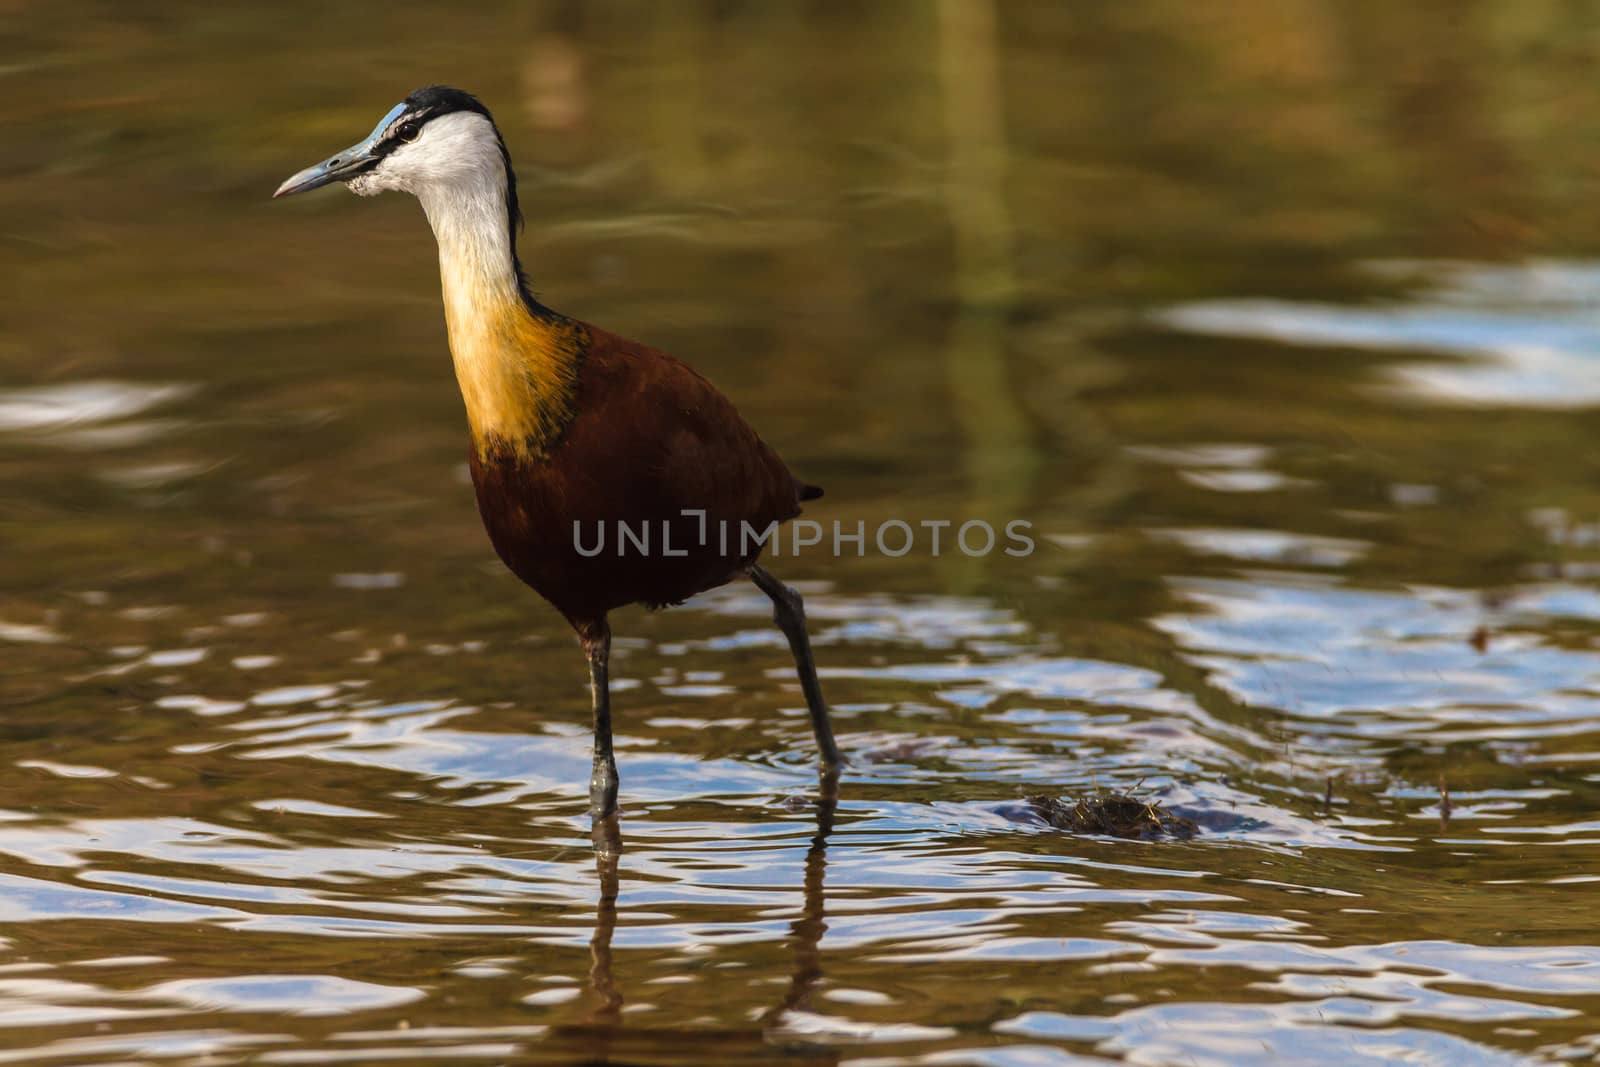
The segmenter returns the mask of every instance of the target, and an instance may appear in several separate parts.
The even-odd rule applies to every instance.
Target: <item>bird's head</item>
[[[517,220],[514,179],[507,150],[487,108],[472,94],[446,86],[431,86],[416,90],[387,112],[364,140],[290,177],[274,192],[274,198],[294,195],[342,180],[357,195],[370,196],[388,190],[399,190],[424,198],[486,182],[504,183],[513,226]]]

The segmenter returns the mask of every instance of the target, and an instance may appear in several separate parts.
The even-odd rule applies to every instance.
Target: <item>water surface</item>
[[[1575,1061],[1600,1055],[1600,939],[1594,922],[1600,824],[1600,489],[1591,409],[1600,401],[1600,190],[1596,23],[1562,5],[1334,9],[1312,4],[506,5],[450,12],[379,5],[137,8],[21,1],[0,33],[6,151],[0,181],[0,885],[0,1063],[483,1062],[979,1064]],[[1038,539],[1031,556],[807,554],[771,565],[802,588],[848,766],[836,801],[818,785],[804,707],[760,594],[730,587],[666,613],[619,612],[614,670],[623,810],[620,859],[597,862],[585,813],[589,710],[582,661],[563,623],[495,563],[473,511],[428,232],[411,200],[266,199],[281,177],[357,138],[406,90],[434,79],[468,85],[494,106],[522,175],[523,257],[545,301],[693,360],[826,498],[807,508],[821,523],[1026,518]],[[1034,817],[1024,798],[1133,791],[1198,823],[1193,840],[1137,842],[1062,834]]]

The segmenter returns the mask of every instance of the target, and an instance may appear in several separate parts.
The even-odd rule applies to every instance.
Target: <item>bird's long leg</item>
[[[803,601],[798,592],[784,584],[758,565],[753,565],[748,569],[752,581],[773,601],[775,621],[787,639],[796,663],[797,672],[810,714],[822,765],[826,768],[837,768],[841,761],[834,738],[828,710],[821,691],[805,623]]]
[[[616,813],[619,782],[613,750],[609,692],[608,666],[611,637],[608,623],[602,618],[578,625],[579,636],[588,661],[592,692],[594,748],[590,783],[591,817],[596,824]]]

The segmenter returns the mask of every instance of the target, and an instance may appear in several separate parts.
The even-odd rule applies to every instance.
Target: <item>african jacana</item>
[[[384,115],[367,139],[285,180],[274,197],[302,193],[340,180],[362,197],[396,189],[418,197],[436,237],[450,350],[470,429],[469,466],[483,523],[500,558],[512,572],[560,611],[576,631],[589,663],[595,733],[590,807],[597,823],[616,810],[618,779],[613,753],[608,678],[609,611],[635,602],[660,608],[747,575],[769,599],[794,656],[824,768],[837,768],[839,756],[815,669],[799,594],[757,565],[762,543],[706,531],[762,529],[800,514],[800,502],[821,496],[821,490],[798,481],[717,389],[687,365],[656,350],[554,312],[530,295],[514,244],[521,219],[511,158],[487,108],[469,92],[433,85],[414,92]],[[619,520],[632,530],[665,531],[654,552],[580,552],[577,532],[617,527]]]

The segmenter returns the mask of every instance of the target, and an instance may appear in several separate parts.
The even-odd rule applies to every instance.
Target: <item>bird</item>
[[[364,140],[285,179],[272,196],[277,199],[341,182],[360,197],[398,190],[417,198],[436,238],[448,343],[470,434],[468,461],[480,516],[495,551],[509,571],[553,606],[572,627],[588,663],[593,719],[590,813],[595,825],[617,814],[619,781],[613,747],[609,676],[610,612],[630,604],[661,608],[740,579],[749,579],[772,603],[774,621],[787,640],[810,717],[823,774],[836,776],[841,760],[811,650],[802,595],[761,566],[762,533],[795,516],[823,490],[797,479],[717,388],[684,361],[546,307],[531,292],[515,244],[522,222],[512,157],[490,111],[476,96],[453,86],[417,88],[386,113]],[[591,544],[609,528],[617,534],[609,551]]]

